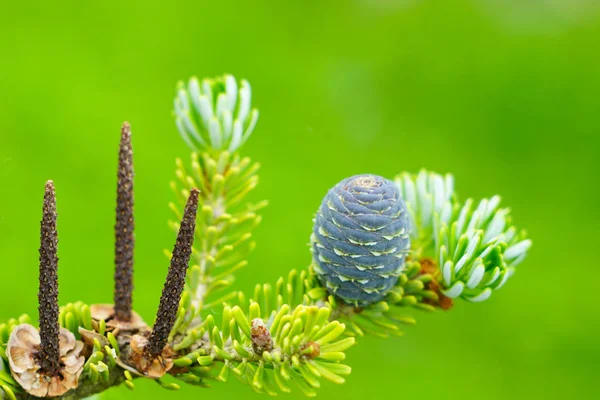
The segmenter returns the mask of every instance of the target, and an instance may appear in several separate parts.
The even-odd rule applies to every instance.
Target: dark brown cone
[[[190,194],[184,212],[173,253],[166,281],[163,289],[156,320],[146,348],[146,352],[149,356],[154,357],[160,355],[165,346],[176,319],[179,304],[181,296],[185,283],[185,279],[189,261],[191,256],[196,222],[196,214],[198,206],[198,196],[199,192],[197,189],[193,189]]]
[[[43,218],[41,222],[41,241],[39,263],[39,281],[38,304],[41,342],[39,355],[42,373],[52,376],[59,376],[60,368],[59,335],[59,328],[58,284],[57,271],[58,266],[57,247],[58,239],[56,225],[57,220],[55,190],[52,180],[46,183],[43,210]]]
[[[132,309],[133,271],[134,233],[134,222],[133,209],[134,205],[133,184],[134,173],[133,164],[133,154],[131,142],[131,129],[129,123],[125,122],[122,127],[119,157],[116,216],[115,235],[115,290],[114,294],[115,312],[115,319],[126,322],[131,321]]]

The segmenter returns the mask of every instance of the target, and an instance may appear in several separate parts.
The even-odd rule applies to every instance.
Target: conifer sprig
[[[262,221],[258,212],[268,202],[249,203],[246,199],[258,184],[258,172],[260,165],[251,161],[248,157],[240,157],[237,150],[251,135],[258,117],[258,111],[250,106],[250,86],[245,80],[237,84],[233,76],[226,76],[200,81],[193,77],[187,86],[180,82],[174,103],[176,123],[183,137],[193,150],[201,151],[192,153],[190,165],[186,166],[181,159],[177,159],[176,180],[170,184],[178,200],[170,204],[176,218],[180,218],[183,205],[190,189],[196,187],[200,190],[196,237],[186,290],[190,303],[185,315],[180,315],[178,326],[185,327],[199,323],[201,311],[209,304],[220,304],[219,297],[215,300],[213,295],[230,287],[234,280],[234,272],[247,265],[246,258],[255,247],[255,243],[252,239],[252,230]],[[173,230],[178,230],[178,223],[171,220],[170,225]],[[222,299],[231,295],[221,294]]]
[[[206,78],[201,81],[197,77],[192,77],[186,86],[184,82],[178,82],[177,95],[174,100],[174,111],[177,127],[184,141],[193,149],[197,151],[226,151],[233,153],[248,140],[253,131],[258,119],[258,110],[251,107],[251,87],[247,80],[242,80],[238,83],[232,75],[224,75],[212,79]]]
[[[175,105],[176,123],[184,140],[194,149],[190,166],[177,159],[177,181],[171,184],[178,202],[170,204],[178,222],[169,223],[178,234],[156,319],[152,331],[131,308],[133,258],[133,168],[129,124],[122,128],[118,178],[115,265],[115,305],[91,305],[76,301],[58,309],[55,198],[51,181],[46,188],[40,257],[40,335],[27,316],[0,325],[0,396],[13,399],[37,395],[81,399],[122,384],[133,391],[135,379],[151,379],[164,389],[178,390],[179,384],[161,379],[167,374],[182,382],[207,388],[212,380],[224,382],[234,376],[258,392],[273,395],[297,387],[308,396],[314,396],[324,380],[342,384],[352,369],[343,363],[346,350],[355,344],[355,337],[366,335],[384,337],[401,335],[404,327],[416,323],[410,312],[452,308],[454,297],[480,302],[503,285],[526,255],[532,242],[512,225],[508,209],[499,207],[499,197],[461,203],[454,192],[454,178],[424,171],[416,175],[404,173],[384,186],[394,199],[406,202],[406,206],[396,210],[370,178],[361,183],[367,190],[354,189],[329,198],[322,207],[332,212],[327,229],[316,226],[316,233],[331,241],[328,251],[318,252],[328,263],[328,276],[339,286],[349,276],[368,293],[372,288],[366,268],[387,281],[389,260],[381,255],[399,251],[394,238],[411,236],[394,263],[394,275],[389,284],[379,287],[377,298],[359,302],[335,292],[320,279],[314,261],[306,270],[292,270],[273,284],[257,284],[251,296],[238,292],[216,294],[232,285],[234,272],[246,265],[246,257],[254,247],[252,231],[260,221],[259,211],[267,202],[249,203],[246,196],[257,186],[259,166],[237,152],[253,130],[259,113],[250,106],[250,86],[243,80],[239,85],[229,76],[179,85]],[[53,349],[58,349],[60,376],[52,375],[52,364],[43,368],[19,356],[24,349],[41,363],[45,361],[36,355],[45,351],[49,360],[55,360]],[[404,215],[401,229],[386,232],[383,222]],[[381,235],[381,242],[365,239]],[[352,232],[336,231],[343,225]],[[40,348],[45,339],[47,350]],[[342,216],[350,219],[341,224]]]
[[[417,175],[403,173],[395,179],[406,201],[414,221],[413,235],[416,239],[413,248],[415,258],[430,257],[437,266],[434,275],[443,295],[452,298],[461,297],[473,302],[478,302],[489,298],[493,290],[499,289],[514,272],[516,267],[525,257],[532,242],[526,238],[526,233],[512,225],[509,208],[500,208],[500,196],[495,196],[475,203],[471,198],[461,204],[454,192],[454,180],[452,175],[441,175],[423,170]]]

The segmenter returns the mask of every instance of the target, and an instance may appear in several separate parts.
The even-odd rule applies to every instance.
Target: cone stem
[[[198,206],[198,197],[199,191],[193,188],[187,201],[173,253],[166,281],[163,289],[156,320],[146,350],[151,357],[156,357],[161,353],[165,346],[176,319],[181,296],[185,283],[185,279],[189,261],[191,256],[196,220],[196,214]]]
[[[115,285],[114,297],[115,309],[115,319],[126,322],[131,321],[132,309],[133,271],[134,233],[134,223],[133,208],[134,204],[133,185],[134,172],[133,167],[133,154],[131,142],[131,129],[129,123],[125,122],[122,127],[119,155],[116,214],[115,235],[115,273],[114,277]]]
[[[38,306],[40,325],[40,336],[41,340],[39,356],[40,358],[41,372],[51,376],[57,376],[60,371],[59,330],[58,283],[57,272],[58,264],[57,249],[58,237],[56,227],[57,214],[56,207],[55,189],[52,180],[46,183],[43,210],[43,218],[41,222],[41,243],[39,251],[39,279]]]

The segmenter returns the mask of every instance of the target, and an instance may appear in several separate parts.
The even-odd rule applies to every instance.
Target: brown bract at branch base
[[[160,378],[166,374],[173,366],[173,361],[178,355],[173,351],[169,345],[165,345],[160,354],[156,355],[148,355],[146,351],[148,344],[148,339],[150,331],[144,333],[133,335],[128,345],[120,358],[126,362],[126,369],[137,374],[151,378],[156,379]]]
[[[319,357],[321,349],[319,344],[313,341],[310,341],[301,347],[302,354],[304,354],[307,358],[312,359]]]
[[[41,340],[38,331],[32,326],[28,324],[23,324],[15,327],[11,334],[7,347],[7,353],[12,375],[25,391],[32,395],[39,397],[51,397],[60,396],[72,389],[78,388],[78,379],[82,372],[85,359],[81,353],[84,346],[83,342],[77,341],[72,333],[64,328],[60,328],[59,344],[59,367],[57,375],[50,375],[43,371],[41,363]]]
[[[443,294],[441,290],[442,288],[438,281],[439,277],[439,269],[433,260],[429,258],[424,258],[419,261],[421,266],[420,273],[423,274],[428,274],[432,275],[433,279],[425,284],[425,289],[430,290],[434,292],[439,296],[437,301],[434,300],[424,299],[424,303],[439,307],[445,310],[450,310],[453,306],[453,300]]]
[[[117,319],[114,306],[110,304],[95,304],[90,306],[91,315],[94,323],[96,324],[103,319],[106,323],[107,329],[112,330],[117,330],[127,332],[136,333],[139,331],[148,330],[149,328],[147,324],[143,320],[135,311],[131,311],[130,317],[129,321],[124,321]]]
[[[60,396],[78,386],[78,379],[82,371],[85,359],[81,354],[84,346],[83,342],[77,341],[71,332],[59,326],[58,285],[58,259],[57,254],[58,236],[56,226],[57,219],[55,189],[52,181],[47,181],[45,188],[43,214],[40,231],[41,235],[39,254],[39,277],[38,306],[40,325],[40,331],[28,324],[17,325],[12,331],[7,344],[7,355],[11,369],[11,374],[27,393],[40,397],[51,397]]]

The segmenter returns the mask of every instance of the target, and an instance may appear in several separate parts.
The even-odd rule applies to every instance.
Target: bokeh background
[[[258,245],[236,286],[243,290],[309,263],[308,241],[313,213],[328,188],[346,176],[369,172],[391,177],[403,170],[417,171],[422,167],[455,174],[461,198],[502,195],[518,226],[527,228],[534,243],[530,256],[506,286],[483,304],[458,303],[450,312],[416,316],[419,323],[402,338],[387,340],[364,338],[348,355],[354,372],[343,387],[325,383],[319,397],[335,399],[424,398],[467,399],[592,398],[597,389],[600,355],[598,289],[600,85],[600,8],[595,0],[381,0],[274,2],[188,1],[18,2],[0,2],[0,320],[27,312],[36,316],[38,233],[44,182],[51,177],[56,182],[59,212],[60,300],[108,303],[112,297],[113,235],[116,162],[120,123],[128,119],[133,126],[136,169],[136,247],[135,306],[148,321],[153,318],[168,265],[161,250],[172,246],[175,236],[167,227],[175,157],[190,155],[174,126],[170,110],[176,81],[194,75],[211,76],[227,72],[250,81],[261,116],[255,133],[242,152],[262,162],[261,182],[253,197],[271,201],[256,235]],[[150,382],[140,382],[133,393],[120,387],[102,398],[260,398],[235,380],[206,389],[183,387],[179,394],[160,390]]]

